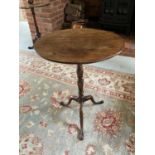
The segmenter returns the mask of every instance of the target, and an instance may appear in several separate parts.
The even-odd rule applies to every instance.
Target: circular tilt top
[[[124,40],[118,35],[112,32],[110,32],[102,30],[90,29],[85,28],[83,29],[73,29],[61,30],[50,33],[38,39],[34,46],[38,54],[42,57],[48,60],[49,60],[62,63],[75,64],[84,64],[91,63],[104,60],[114,56],[118,54],[124,46]]]

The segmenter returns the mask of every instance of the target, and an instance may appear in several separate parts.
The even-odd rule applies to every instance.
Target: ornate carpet
[[[50,62],[43,59],[33,52],[20,52],[20,80],[19,93],[20,103],[19,107],[20,117],[20,139],[19,146],[20,155],[134,155],[135,146],[134,129],[134,82],[134,75],[117,72],[94,67],[88,65],[84,65],[84,92],[86,96],[90,94],[94,96],[96,101],[103,99],[105,104],[98,105],[94,105],[89,101],[85,103],[83,108],[84,114],[84,140],[80,142],[77,138],[77,129],[79,125],[79,110],[78,112],[79,105],[73,101],[69,108],[63,107],[59,105],[59,101],[67,101],[70,95],[77,95],[76,74],[76,66]]]

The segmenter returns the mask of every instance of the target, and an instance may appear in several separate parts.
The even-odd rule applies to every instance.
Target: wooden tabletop
[[[93,63],[95,62],[104,60],[114,56],[120,53],[121,49],[124,48],[124,40],[118,35],[112,32],[110,32],[102,30],[90,29],[85,28],[83,29],[73,29],[61,30],[50,33],[38,39],[34,45],[35,49],[40,56],[48,60],[49,60],[62,63],[75,64],[82,64]]]

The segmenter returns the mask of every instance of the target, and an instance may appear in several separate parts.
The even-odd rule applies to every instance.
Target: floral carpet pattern
[[[134,155],[135,150],[134,125],[135,127],[134,118],[135,118],[134,113],[134,75],[117,72],[95,67],[84,65],[84,91],[85,95],[93,95],[96,101],[103,99],[105,104],[98,105],[94,105],[89,101],[85,102],[83,107],[84,115],[84,140],[80,142],[77,138],[77,133],[79,125],[79,106],[74,100],[69,108],[63,107],[58,103],[61,101],[67,101],[70,96],[78,93],[76,81],[77,80],[76,73],[76,67],[77,66],[50,62],[43,59],[34,52],[20,52],[20,73],[19,92],[20,104],[19,108],[20,116],[20,139],[19,146],[20,155]]]

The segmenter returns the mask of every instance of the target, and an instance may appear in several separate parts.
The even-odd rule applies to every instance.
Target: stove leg
[[[84,83],[83,76],[83,69],[82,64],[78,64],[77,67],[77,73],[78,81],[77,81],[79,93],[79,100],[80,106],[79,110],[80,120],[80,129],[78,134],[78,138],[79,140],[83,140],[84,139],[83,126],[83,81]]]

